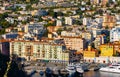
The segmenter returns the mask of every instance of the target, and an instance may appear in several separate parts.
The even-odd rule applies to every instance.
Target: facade
[[[80,51],[84,50],[86,47],[86,43],[85,39],[80,38],[82,37],[76,36],[71,37],[73,36],[62,36],[62,37],[64,40],[65,44],[68,50],[69,49]]]
[[[58,20],[57,19],[56,26],[62,26],[62,20]]]
[[[29,33],[34,35],[38,35],[39,36],[43,34],[45,30],[43,25],[39,23],[34,23],[32,24],[33,23],[26,25],[24,29],[25,34],[26,33]]]
[[[9,40],[0,40],[0,53],[4,55],[9,55]]]
[[[88,46],[88,49],[85,49],[83,52],[83,56],[86,57],[90,57],[95,58],[93,57],[98,57],[98,51],[94,49],[91,48],[91,46]]]
[[[69,25],[73,25],[73,21],[72,17],[65,17],[65,24]]]
[[[120,41],[120,26],[116,26],[116,27],[111,29],[110,34],[110,42]]]
[[[113,16],[106,14],[108,15],[103,16],[103,21],[102,26],[104,27],[113,28],[116,24],[116,20],[115,16]]]
[[[120,61],[119,57],[97,57],[93,58],[89,57],[84,57],[84,61],[89,62],[93,62],[93,61],[97,63],[110,63],[108,62],[115,63],[120,62]]]
[[[98,37],[96,36],[99,35],[100,35],[102,30],[98,29],[93,29],[92,32],[94,38]]]
[[[102,44],[104,45],[100,45],[100,47],[101,55],[99,56],[103,56],[110,57],[116,54],[115,53],[113,50],[114,48],[112,44]]]
[[[5,39],[16,39],[18,37],[18,33],[8,33],[1,36]]]
[[[92,18],[83,18],[83,25],[90,25],[91,19]]]
[[[75,32],[74,32],[62,31],[61,34],[61,36],[77,36]]]
[[[99,47],[100,45],[105,43],[105,40],[104,35],[100,35],[96,37],[94,41],[95,48],[98,49],[99,49]]]
[[[119,42],[117,41],[113,43],[114,48],[115,56],[120,56],[120,40]]]
[[[92,33],[88,32],[82,32],[82,38],[85,38],[87,40],[91,40],[93,38]]]
[[[10,44],[10,54],[15,54],[21,57],[23,57],[28,60],[38,60],[36,59],[40,60],[44,60],[53,61],[51,60],[58,61],[64,61],[62,60],[67,61],[69,60],[69,53],[67,53],[65,52],[66,48],[64,45],[60,45],[52,44],[44,42],[34,41],[11,41]]]

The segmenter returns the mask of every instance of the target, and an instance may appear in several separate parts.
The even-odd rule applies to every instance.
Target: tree
[[[48,11],[48,15],[53,16],[54,16],[54,12],[53,9],[49,9]]]
[[[93,43],[91,43],[91,47],[95,49],[95,44]]]
[[[108,24],[107,26],[106,24],[105,29],[109,29]]]
[[[43,20],[41,16],[38,17],[39,21],[40,22],[44,21]]]
[[[32,10],[31,4],[30,6],[29,3],[26,7],[26,10]]]
[[[49,36],[48,35],[48,31],[47,28],[43,35],[45,37]]]
[[[86,4],[89,5],[91,5],[91,1],[89,0],[88,0]]]
[[[109,7],[110,6],[109,3],[106,3],[106,7]]]
[[[60,28],[57,30],[58,35],[61,35],[61,32],[64,30]]]

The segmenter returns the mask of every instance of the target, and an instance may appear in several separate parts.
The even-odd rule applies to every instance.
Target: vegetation
[[[8,63],[10,60],[9,56],[3,55],[0,53],[0,68],[1,70],[0,70],[0,77],[3,77],[4,76],[4,77],[27,77],[27,75],[25,74],[25,72],[20,69],[19,69],[18,64],[19,62],[16,62],[15,59],[14,60],[12,60],[11,64],[10,64],[9,70],[8,70],[7,74],[6,74],[7,76],[4,75],[6,73],[6,70],[8,65]],[[14,57],[13,58],[14,58]]]

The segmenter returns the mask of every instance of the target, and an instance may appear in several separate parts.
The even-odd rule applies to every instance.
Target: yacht
[[[104,67],[100,68],[100,71],[108,72],[119,73],[120,73],[120,64],[116,63],[114,64],[112,64],[106,67]]]
[[[81,65],[77,64],[76,67],[76,72],[83,74],[82,73],[84,72]]]
[[[74,64],[68,64],[68,67],[67,65],[66,70],[70,73],[68,74],[72,74],[76,72],[76,68]]]
[[[51,70],[53,71],[53,75],[55,76],[59,75],[59,69],[55,67]]]

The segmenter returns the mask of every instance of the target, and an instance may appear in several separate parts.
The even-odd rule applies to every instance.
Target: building
[[[72,17],[65,17],[65,24],[68,25],[73,25],[73,21]]]
[[[83,18],[83,25],[90,25],[91,19],[92,18]]]
[[[102,25],[105,29],[105,27],[112,28],[116,25],[116,20],[115,16],[110,15],[106,14],[107,15],[103,16],[103,21]]]
[[[1,36],[5,39],[16,39],[18,37],[18,33],[8,33]]]
[[[4,55],[9,55],[9,40],[7,40],[1,39],[0,42],[0,53]]]
[[[58,20],[57,19],[56,26],[62,26],[62,20]]]
[[[110,32],[110,42],[120,41],[120,26],[116,26],[116,27],[111,29]]]
[[[89,44],[93,39],[93,34],[90,32],[82,32],[81,34],[83,39],[84,38]]]
[[[100,4],[100,0],[91,0],[91,4],[96,4],[94,5]]]
[[[116,54],[115,53],[114,50],[113,52],[114,48],[112,44],[104,44],[100,45],[100,47],[101,55],[99,56],[103,56],[110,57]]]
[[[60,44],[59,45],[57,44],[51,44],[47,42],[33,41],[28,41],[20,40],[22,41],[17,40],[15,41],[11,41],[10,44],[10,54],[15,54],[28,60],[39,60],[44,61],[42,60],[53,61],[68,61],[69,59],[69,54],[70,53],[66,52],[66,47],[64,45]]]
[[[92,33],[94,38],[98,37],[97,36],[97,35],[101,35],[101,31],[103,30],[99,29],[92,29]]]
[[[101,0],[102,5],[106,6],[107,3],[109,3],[109,0]]]
[[[120,41],[117,41],[113,43],[114,48],[115,56],[120,56]]]
[[[68,31],[62,31],[61,34],[61,36],[76,36],[78,35],[74,32]]]
[[[94,45],[96,49],[99,49],[99,46],[102,44],[106,43],[106,36],[104,35],[98,35],[95,39],[94,41]]]
[[[45,28],[44,28],[43,24],[37,23],[31,23],[29,24],[24,27],[24,32],[27,33],[28,33],[33,36],[38,36],[39,39],[43,34],[45,32]]]
[[[62,37],[64,40],[65,44],[67,48],[68,49],[80,51],[84,50],[86,47],[86,43],[85,39],[80,38],[82,37],[76,36],[62,36]]]
[[[87,49],[83,50],[83,56],[86,57],[92,57],[90,58],[98,57],[98,55],[99,55],[97,50],[96,49],[92,49],[90,45],[89,45]]]

